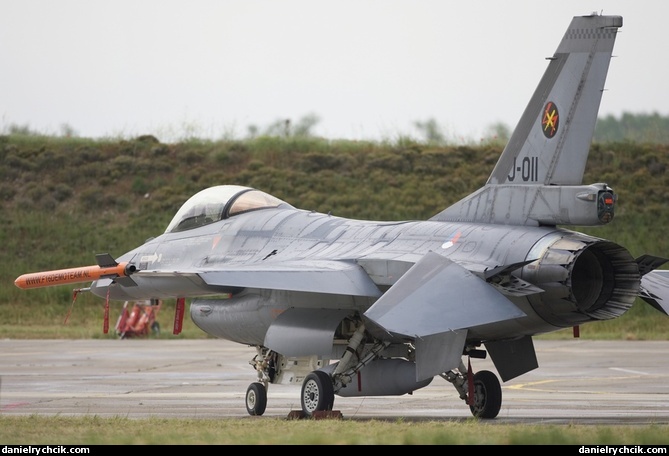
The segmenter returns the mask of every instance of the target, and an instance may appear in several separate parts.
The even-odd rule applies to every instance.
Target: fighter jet
[[[297,208],[259,189],[226,184],[203,189],[185,202],[162,234],[116,259],[108,253],[97,255],[97,265],[22,275],[15,282],[21,289],[91,281],[89,291],[106,300],[176,300],[175,332],[179,331],[187,299],[192,321],[209,335],[257,348],[251,363],[256,373],[246,392],[245,403],[249,415],[264,415],[270,384],[301,384],[299,416],[312,418],[334,413],[335,397],[405,395],[426,386],[438,377],[451,382],[475,418],[494,419],[503,404],[501,384],[539,367],[532,337],[545,333],[622,316],[639,298],[669,315],[669,275],[657,269],[668,260],[647,254],[637,258],[617,243],[581,233],[565,227],[605,225],[614,219],[617,196],[607,183],[582,184],[582,180],[616,36],[623,22],[620,16],[594,14],[574,17],[499,159],[483,187],[424,221],[359,221]],[[489,356],[498,374],[486,369],[474,373],[472,361]]]

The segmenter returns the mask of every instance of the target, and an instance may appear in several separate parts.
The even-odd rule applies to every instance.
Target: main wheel
[[[472,413],[475,417],[486,419],[492,419],[496,417],[501,409],[502,393],[500,383],[496,375],[492,372],[484,370],[478,372],[473,376],[474,396],[474,404],[469,406]]]
[[[246,408],[249,415],[255,416],[259,416],[263,414],[266,408],[267,402],[267,392],[265,386],[259,382],[255,382],[250,384],[247,390],[246,397]]]
[[[328,374],[322,371],[313,371],[306,376],[302,384],[301,397],[302,409],[306,416],[312,416],[315,411],[325,411],[332,410],[334,399],[334,390],[331,378]]]

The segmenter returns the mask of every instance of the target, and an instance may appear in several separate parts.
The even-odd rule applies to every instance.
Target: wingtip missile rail
[[[18,287],[22,289],[28,289],[48,287],[74,283],[91,282],[103,278],[110,278],[127,277],[135,271],[137,267],[125,262],[114,265],[106,266],[95,265],[64,269],[24,274],[17,278],[14,283]]]

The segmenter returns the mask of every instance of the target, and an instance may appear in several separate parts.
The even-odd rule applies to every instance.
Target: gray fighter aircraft
[[[98,265],[23,275],[16,280],[17,287],[27,288],[90,281],[92,293],[108,300],[177,299],[177,313],[183,315],[185,299],[190,299],[190,317],[207,334],[258,348],[251,362],[258,374],[246,393],[246,408],[250,415],[262,415],[266,408],[269,384],[301,383],[301,415],[311,417],[333,413],[334,397],[403,395],[424,387],[438,376],[452,383],[475,417],[494,419],[501,408],[502,392],[498,376],[490,371],[472,372],[471,359],[489,356],[503,382],[539,367],[532,340],[535,335],[624,315],[638,297],[669,315],[669,271],[654,271],[668,260],[646,254],[636,259],[621,245],[563,227],[605,225],[613,220],[617,194],[605,183],[581,184],[616,35],[623,22],[620,16],[593,15],[574,17],[485,186],[425,221],[386,222],[353,220],[301,209],[257,189],[227,184],[204,189],[185,202],[163,234],[114,260],[109,254],[98,255]]]

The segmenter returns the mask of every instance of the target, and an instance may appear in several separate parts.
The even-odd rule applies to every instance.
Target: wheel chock
[[[332,411],[317,411],[313,412],[311,418],[318,420],[319,419],[343,419],[342,411],[334,410]],[[287,419],[301,419],[310,418],[301,410],[291,410],[288,415]]]
[[[306,418],[306,414],[301,410],[291,410],[289,413],[287,418],[293,420]]]
[[[336,410],[331,410],[333,411],[315,411],[312,415],[313,419],[342,419],[343,417],[342,413],[340,411]]]

